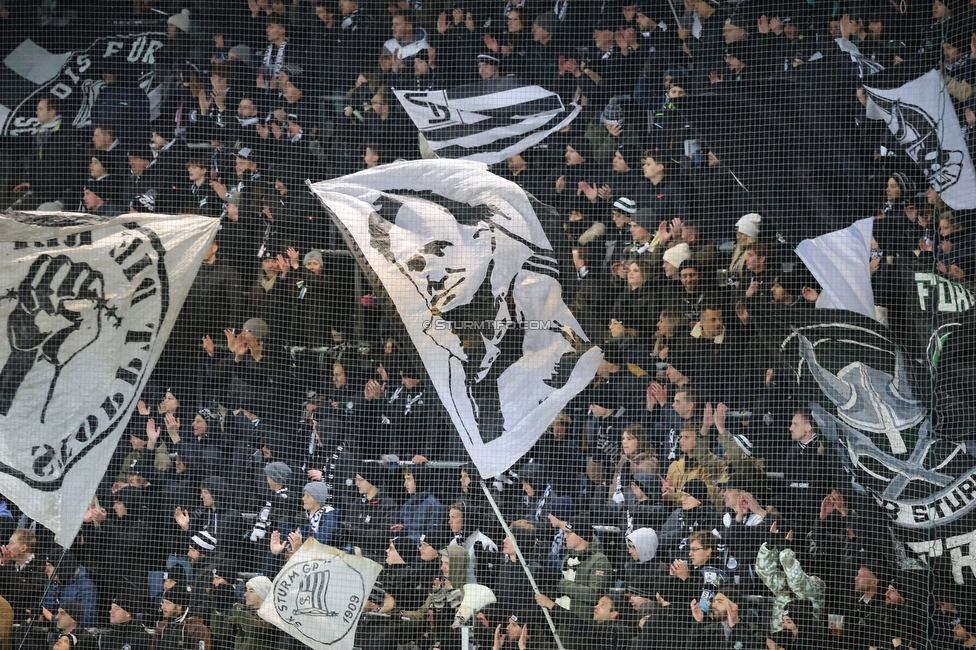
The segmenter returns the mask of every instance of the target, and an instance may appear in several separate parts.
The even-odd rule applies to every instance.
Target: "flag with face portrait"
[[[939,71],[932,70],[924,75],[896,88],[886,89],[864,86],[867,99],[867,118],[885,121],[891,132],[904,147],[908,156],[917,163],[930,186],[938,192],[945,203],[954,209],[976,209],[976,175],[965,138],[954,109],[953,100]]]
[[[59,543],[69,547],[162,349],[220,221],[191,215],[171,216],[125,215],[108,220],[75,213],[7,213],[0,218],[0,492],[28,515],[54,532]]]
[[[489,172],[484,164],[453,160],[397,162],[311,186],[330,213],[377,292],[396,310],[472,460],[483,476],[494,476],[506,470],[528,451],[564,406],[590,382],[600,363],[603,352],[589,343],[575,316],[563,301],[559,259],[566,251],[555,251],[543,224],[558,225],[558,215],[514,184]]]
[[[489,164],[497,164],[541,142],[551,134],[567,126],[582,110],[576,103],[565,107],[559,95],[539,86],[528,85],[512,76],[444,90],[422,91],[394,91],[401,105],[419,130],[429,148],[437,157],[472,160]]]

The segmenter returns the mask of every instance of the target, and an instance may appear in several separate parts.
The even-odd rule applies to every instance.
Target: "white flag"
[[[69,546],[81,525],[88,506],[173,325],[220,221],[206,217],[126,215],[107,220],[86,215],[22,213],[16,218],[10,213],[0,217],[0,426],[0,491],[27,514],[53,531],[59,544]]]
[[[867,97],[867,118],[885,121],[891,131],[905,148],[906,152],[918,165],[931,187],[939,193],[943,201],[953,209],[976,209],[976,176],[965,139],[954,109],[953,100],[940,73],[934,69],[924,75],[897,88],[884,90],[864,86]]]
[[[822,287],[822,291],[816,307],[823,309],[846,309],[877,320],[869,266],[870,260],[873,219],[867,218],[856,222],[847,228],[800,242],[795,251]]]
[[[437,157],[472,160],[494,165],[539,143],[552,133],[567,126],[579,114],[581,107],[574,104],[567,109],[558,95],[539,86],[528,85],[513,76],[449,89],[432,91],[394,91],[403,108],[420,131],[430,149]]]
[[[490,173],[484,164],[457,160],[430,160],[390,164],[311,186],[336,223],[376,290],[389,297],[422,359],[433,384],[475,465],[485,478],[503,473],[528,451],[568,401],[589,384],[602,359],[601,349],[590,346],[577,320],[563,301],[557,259],[536,210],[545,210],[546,224],[553,222],[551,208],[535,201],[515,184]]]
[[[155,54],[166,42],[166,33],[146,32],[107,36],[93,41],[85,50],[52,53],[27,38],[5,57],[0,68],[0,134],[13,136],[34,133],[40,124],[34,113],[37,102],[50,96],[67,101],[64,126],[83,127],[91,125],[93,109],[100,92],[106,85],[100,74],[107,68],[124,66],[138,81],[148,100],[150,112],[141,118],[147,121],[158,117],[163,96],[163,78],[154,72]]]
[[[376,578],[382,569],[381,565],[367,558],[348,554],[309,537],[274,579],[272,591],[257,612],[260,617],[312,648],[319,649],[350,650],[354,644],[357,625]]]

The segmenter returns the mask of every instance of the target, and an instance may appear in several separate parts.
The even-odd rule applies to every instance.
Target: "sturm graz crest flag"
[[[76,214],[9,213],[0,218],[0,474],[0,492],[19,506],[25,513],[53,531],[59,543],[68,547],[79,529],[89,503],[159,355],[218,226],[216,219],[192,216],[164,217],[127,215],[108,220]]]
[[[956,377],[972,364],[972,347],[959,337],[942,337],[940,352],[929,359],[915,359],[893,340],[890,331],[876,321],[842,310],[815,310],[808,314],[785,315],[770,331],[779,330],[778,348],[803,400],[810,408],[823,437],[832,443],[856,490],[871,498],[887,522],[891,533],[870,541],[894,546],[903,568],[931,567],[960,584],[976,581],[976,464],[968,452],[965,439],[944,430],[939,421],[937,392],[945,389],[944,377]],[[968,395],[955,397],[970,404],[976,396],[972,382],[954,383],[956,389],[966,387]],[[929,383],[933,374],[939,381]]]
[[[449,159],[393,163],[311,186],[328,210],[376,290],[394,306],[473,462],[483,476],[495,476],[508,469],[529,450],[571,398],[588,385],[603,358],[601,350],[590,345],[580,325],[563,300],[559,269],[560,251],[554,251],[544,224],[558,227],[558,215],[511,182],[490,173],[484,164]]]
[[[499,163],[539,143],[552,133],[567,126],[580,112],[581,107],[573,104],[566,108],[558,95],[539,86],[528,85],[513,76],[444,90],[426,91],[394,91],[403,108],[420,131],[430,149],[437,157],[478,161],[491,165]]]
[[[864,86],[867,97],[867,118],[883,120],[905,149],[906,153],[916,162],[929,184],[951,208],[959,210],[976,208],[976,176],[965,139],[953,106],[953,100],[940,73],[934,70],[897,88],[885,89]]]

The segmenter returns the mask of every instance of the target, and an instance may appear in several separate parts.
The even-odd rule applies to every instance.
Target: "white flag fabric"
[[[164,85],[154,72],[155,54],[166,43],[166,33],[153,32],[128,34],[119,34],[96,39],[84,50],[54,53],[26,39],[4,58],[0,71],[0,135],[14,136],[34,133],[40,124],[35,115],[36,102],[49,96],[65,100],[70,108],[64,123],[79,129],[92,124],[92,110],[101,91],[106,85],[101,75],[107,66],[126,66],[130,74],[138,78],[140,86],[147,95],[149,113],[142,118],[147,122],[158,117]]]
[[[260,617],[314,649],[349,650],[353,647],[358,623],[376,578],[382,569],[381,565],[367,558],[345,553],[309,537],[275,577],[272,590],[258,611]]]
[[[377,292],[389,298],[417,349],[440,399],[478,470],[487,478],[504,472],[529,450],[569,400],[587,386],[601,362],[602,350],[590,346],[577,320],[563,301],[557,260],[536,210],[545,210],[546,224],[554,220],[551,208],[536,201],[515,184],[490,173],[484,164],[455,160],[432,160],[393,163],[311,186],[329,211]]]
[[[855,312],[876,320],[876,311],[871,283],[870,260],[873,219],[867,218],[856,222],[847,228],[800,242],[795,251],[823,288],[816,306],[822,309],[844,309]]]
[[[494,165],[539,143],[552,133],[567,126],[581,112],[581,107],[573,103],[567,110],[558,94],[537,86],[528,85],[513,76],[444,90],[428,91],[394,91],[403,108],[422,134],[429,148],[437,157],[470,160]]]
[[[0,492],[26,513],[54,532],[59,543],[69,547],[172,327],[220,221],[208,217],[125,215],[107,220],[86,215],[62,213],[8,213],[0,218],[0,429]]]
[[[952,98],[940,73],[934,69],[924,75],[897,88],[884,90],[864,86],[867,97],[867,118],[885,121],[891,131],[905,148],[906,152],[918,165],[931,187],[939,193],[943,201],[953,209],[976,209],[976,175],[964,136],[954,109]]]

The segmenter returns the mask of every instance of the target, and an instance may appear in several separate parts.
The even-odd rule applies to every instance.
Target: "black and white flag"
[[[70,545],[172,327],[219,222],[206,217],[126,215],[108,220],[77,214],[6,213],[0,220],[0,492],[29,515],[53,531],[61,545]]]
[[[954,109],[953,100],[940,73],[934,69],[926,74],[899,87],[891,89],[881,89],[864,86],[867,97],[867,118],[885,121],[890,130],[904,147],[906,152],[919,166],[930,186],[938,192],[945,203],[954,209],[976,209],[976,175],[964,136]]]
[[[165,44],[166,34],[149,32],[111,36],[97,39],[85,50],[54,53],[26,39],[6,57],[0,70],[0,135],[13,136],[35,132],[39,125],[35,112],[37,101],[49,97],[57,98],[65,104],[65,122],[76,128],[90,126],[92,109],[100,92],[106,85],[102,77],[102,72],[126,69],[132,77],[137,78],[149,101],[149,114],[144,117],[146,122],[156,117],[162,98],[162,89],[154,74],[155,54]]]
[[[575,104],[566,107],[558,95],[539,86],[528,85],[513,76],[444,90],[426,91],[394,91],[403,108],[420,131],[430,149],[437,157],[471,160],[488,164],[496,164],[539,143],[552,133],[567,126],[580,113],[581,107]]]
[[[308,537],[274,579],[271,593],[264,601],[258,612],[259,616],[315,650],[349,650],[353,649],[357,626],[376,578],[382,569],[381,565],[367,558],[346,553]]]
[[[548,223],[552,211],[511,182],[490,173],[484,164],[450,159],[393,163],[311,186],[326,207],[378,293],[389,298],[417,349],[438,394],[471,457],[483,476],[497,476],[528,451],[569,400],[589,384],[603,357],[601,349],[590,346],[582,329],[564,302],[555,252],[540,220],[540,210]]]

